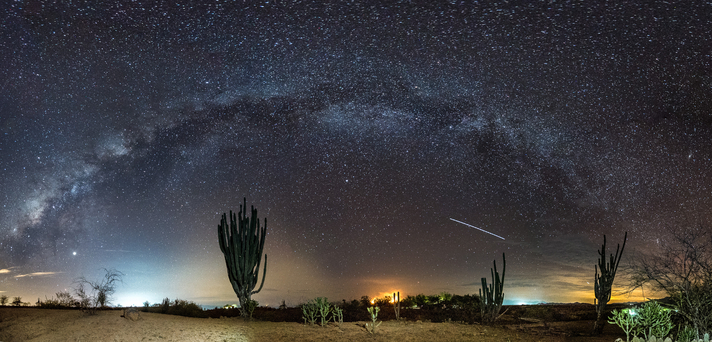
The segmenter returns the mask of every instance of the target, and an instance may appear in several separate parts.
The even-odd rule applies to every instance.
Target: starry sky
[[[712,197],[712,4],[695,1],[659,1],[637,6],[637,1],[402,1],[335,1],[328,5],[307,1],[148,1],[107,2],[5,1],[0,13],[0,293],[32,302],[72,288],[74,278],[100,279],[104,268],[115,268],[125,274],[113,301],[124,306],[178,298],[206,305],[237,303],[216,238],[221,213],[238,209],[244,198],[268,219],[265,249],[268,261],[264,290],[253,297],[263,305],[296,305],[319,295],[334,300],[381,296],[398,290],[404,295],[441,293],[476,294],[495,259],[499,269],[506,252],[505,303],[593,302],[593,275],[604,233],[610,253],[629,234],[622,265],[667,240],[671,230],[710,225]],[[455,222],[451,217],[500,236],[505,240]],[[639,293],[614,297],[614,301],[638,300]]]

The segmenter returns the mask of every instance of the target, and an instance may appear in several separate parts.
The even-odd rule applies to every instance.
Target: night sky
[[[74,278],[100,279],[106,267],[126,273],[113,302],[125,306],[178,298],[206,305],[236,303],[216,234],[222,213],[238,209],[244,197],[268,220],[265,249],[268,259],[265,289],[253,297],[262,305],[297,304],[321,295],[335,301],[400,291],[402,296],[439,293],[476,294],[495,259],[499,269],[506,252],[505,304],[548,302],[593,302],[594,265],[605,233],[610,253],[629,234],[623,264],[669,240],[670,229],[711,226],[712,191],[712,4],[686,0],[637,5],[637,1],[406,2],[390,5],[380,1],[335,2],[330,5],[293,1],[96,2],[3,1],[0,15],[0,293],[32,302],[72,288]],[[504,240],[450,220],[454,218],[500,236]],[[614,300],[639,300],[638,292]]]

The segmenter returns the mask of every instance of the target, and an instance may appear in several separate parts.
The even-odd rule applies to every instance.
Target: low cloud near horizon
[[[14,276],[14,278],[34,277],[39,277],[50,276],[63,273],[64,272],[35,272],[27,274],[22,274]]]

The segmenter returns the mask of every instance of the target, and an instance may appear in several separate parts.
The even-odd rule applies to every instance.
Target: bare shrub
[[[630,292],[649,283],[656,290],[666,293],[673,300],[677,311],[688,325],[694,328],[698,335],[712,331],[712,234],[704,226],[680,231],[674,231],[671,241],[662,243],[660,250],[656,253],[648,253],[637,259],[632,267]]]
[[[123,273],[113,268],[111,269],[104,269],[105,275],[103,279],[99,281],[89,281],[83,276],[75,280],[75,293],[79,298],[79,304],[82,310],[94,314],[98,308],[102,308],[111,304],[111,297],[114,293],[116,289],[117,283],[122,282]]]

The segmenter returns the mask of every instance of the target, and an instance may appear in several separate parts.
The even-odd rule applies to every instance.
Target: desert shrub
[[[480,317],[480,308],[481,302],[478,295],[465,294],[467,295],[453,295],[451,301],[451,307],[462,310],[462,319],[458,319],[460,320],[472,323]]]
[[[439,294],[430,295],[418,294],[412,299],[416,307],[417,306],[426,309],[442,308],[444,304],[446,306],[451,306],[453,303],[453,299],[455,296],[446,292],[443,292]]]
[[[170,307],[171,303],[170,299],[167,297],[165,298],[164,298],[161,305],[160,306],[160,312],[165,314],[169,312]]]
[[[95,313],[96,309],[111,304],[111,297],[115,292],[117,283],[122,281],[123,273],[115,269],[104,269],[105,275],[103,279],[99,281],[90,281],[83,277],[78,278],[74,281],[75,287],[75,293],[79,298],[80,307],[90,313]]]
[[[37,306],[41,308],[50,309],[63,309],[70,308],[75,305],[76,301],[67,291],[57,292],[56,295],[57,298],[48,298],[50,299],[45,298],[45,301],[40,301],[38,298]]]
[[[427,296],[423,294],[419,294],[414,297],[415,304],[419,307],[423,307],[429,304],[428,296]]]
[[[686,326],[682,327],[679,327],[676,339],[677,342],[689,342],[694,341],[697,335],[697,330],[694,328],[690,326]]]
[[[640,337],[646,341],[651,340],[653,336],[659,339],[667,337],[673,327],[670,310],[661,306],[657,301],[649,301],[639,308],[636,307],[619,311],[613,310],[610,318],[608,322],[619,326],[626,333],[627,341],[631,334],[634,338]]]
[[[69,291],[61,291],[56,293],[56,298],[60,306],[66,307],[70,307],[74,305],[76,303],[76,299],[71,295]]]
[[[82,311],[86,311],[90,313],[95,313],[96,308],[93,304],[93,301],[90,293],[85,288],[84,284],[78,284],[75,288],[75,293],[79,298],[79,306]]]
[[[361,305],[361,303],[357,300],[352,300],[348,302],[346,300],[342,300],[342,304],[339,306],[343,309],[348,310],[357,310]]]
[[[366,305],[363,301],[355,300],[350,301],[352,302],[347,302],[344,300],[341,306],[343,310],[343,317],[344,321],[360,321],[367,320],[368,316],[366,310],[367,307],[370,307],[370,300],[365,302],[369,303]],[[369,297],[363,296],[367,299]]]
[[[460,295],[452,295],[450,301],[449,299],[447,305],[455,309],[463,307],[461,303],[465,301],[464,298],[464,296]]]
[[[193,302],[179,299],[176,299],[173,303],[169,308],[167,312],[169,314],[189,317],[193,317],[204,318],[208,316],[201,307]]]
[[[46,298],[44,302],[38,300],[37,305],[42,308],[55,309],[63,309],[70,308],[76,304],[77,302],[68,291],[63,291],[56,293],[56,298],[52,298],[48,299]]]
[[[373,306],[383,307],[392,306],[391,300],[392,300],[391,296],[386,296],[382,298],[378,298],[374,300]]]
[[[453,295],[447,292],[441,292],[438,296],[438,303],[449,307],[452,305],[452,301],[454,297]]]
[[[667,309],[663,307],[656,301],[648,301],[640,309],[636,309],[635,311],[638,318],[638,324],[635,328],[635,334],[638,336],[642,336],[648,341],[652,335],[658,338],[665,338],[672,329],[671,312]]]
[[[687,288],[679,291],[672,296],[678,313],[683,317],[685,324],[693,326],[697,328],[697,338],[700,339],[707,333],[712,332],[712,260],[705,266],[710,268],[708,276],[710,278],[703,283],[693,284],[688,284]]]
[[[259,305],[259,303],[255,300],[250,299],[246,302],[245,309],[247,313],[247,319],[252,319],[252,315],[255,310]],[[245,317],[244,314],[243,317]]]
[[[665,293],[672,298],[677,313],[683,318],[683,324],[696,328],[696,339],[706,332],[712,331],[712,232],[706,227],[700,227],[696,229],[686,229],[673,232],[672,239],[664,243],[653,253],[642,255],[636,262],[632,268],[631,283],[630,291],[647,284],[652,284],[654,289]]]
[[[203,308],[191,301],[177,299],[173,302],[168,298],[164,298],[160,304],[154,304],[152,305],[147,301],[143,303],[144,305],[141,309],[141,311],[174,315],[189,317],[206,318],[210,316],[208,314]]]
[[[413,296],[408,295],[403,299],[401,301],[401,305],[405,308],[412,308],[416,306],[415,297]]]
[[[56,299],[49,298],[51,299],[46,299],[44,302],[38,301],[37,305],[41,308],[48,309],[57,309],[62,308],[59,301]]]
[[[551,306],[543,305],[527,305],[521,315],[522,317],[533,318],[539,319],[543,321],[551,321],[555,319],[555,310]]]
[[[370,298],[367,296],[362,296],[360,300],[361,305],[365,308],[370,306],[372,305],[371,302]]]

